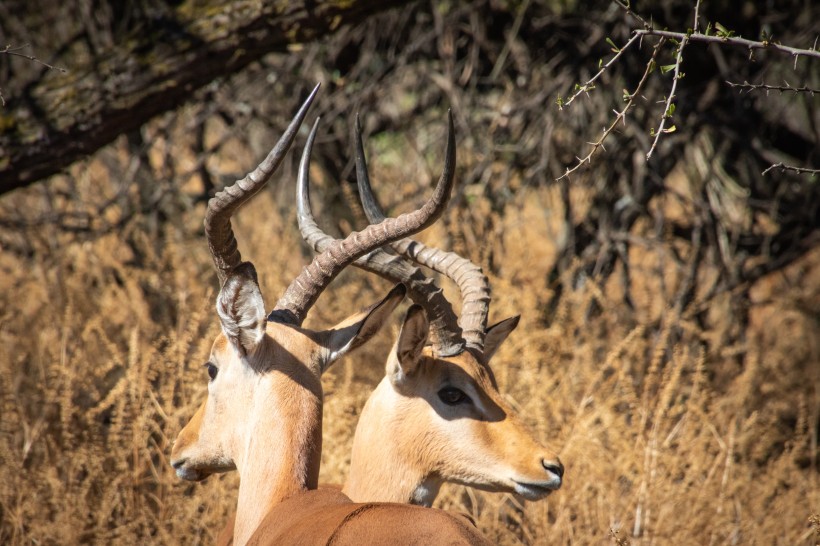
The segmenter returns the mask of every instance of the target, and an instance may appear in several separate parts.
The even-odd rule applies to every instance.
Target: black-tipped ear
[[[243,354],[250,354],[259,344],[265,335],[266,323],[266,316],[264,302],[258,284],[257,276],[254,266],[249,262],[243,262],[228,275],[217,298],[216,307],[224,334]]]
[[[487,363],[510,334],[519,324],[520,315],[517,315],[501,321],[487,328],[485,336],[483,357],[483,361]]]
[[[327,355],[322,365],[322,372],[342,356],[362,345],[373,337],[387,322],[388,317],[403,299],[406,293],[405,285],[398,284],[390,291],[384,299],[365,310],[346,319],[327,332],[328,336],[328,350]]]
[[[422,352],[428,340],[429,322],[424,309],[418,305],[412,305],[407,312],[397,341],[395,345],[395,355],[388,360],[388,374],[394,383],[400,382],[404,377],[412,375],[421,359]]]

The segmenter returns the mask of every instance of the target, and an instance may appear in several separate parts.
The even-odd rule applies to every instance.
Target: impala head
[[[209,378],[207,397],[194,416],[179,434],[170,456],[179,478],[197,481],[217,472],[226,472],[252,463],[246,459],[254,454],[246,447],[252,443],[287,441],[304,448],[292,454],[294,458],[288,465],[298,468],[297,477],[315,488],[321,452],[321,419],[322,402],[321,373],[331,364],[372,337],[404,297],[405,289],[400,284],[383,300],[369,309],[354,315],[327,331],[311,331],[291,324],[267,321],[264,304],[253,266],[245,261],[228,276],[218,297],[216,306],[222,330],[215,340],[205,367]]]
[[[562,484],[563,468],[555,453],[539,443],[499,392],[491,368],[471,351],[445,357],[437,356],[428,342],[429,325],[425,311],[418,305],[409,309],[397,341],[386,363],[386,376],[367,403],[357,434],[362,430],[361,444],[354,447],[354,458],[359,455],[356,448],[368,445],[375,428],[377,436],[391,429],[402,437],[393,448],[396,458],[405,458],[422,480],[423,486],[414,493],[420,502],[425,495],[434,495],[442,482],[454,482],[490,491],[516,493],[530,500],[542,499]],[[486,334],[484,358],[489,358],[518,324],[518,316],[489,327]]]
[[[253,468],[253,478],[287,484],[279,494],[316,486],[321,448],[322,393],[320,375],[331,363],[373,337],[405,295],[405,288],[399,284],[382,301],[323,332],[301,328],[303,319],[324,288],[345,266],[376,248],[427,227],[439,217],[446,206],[452,186],[452,173],[445,172],[431,199],[421,209],[367,228],[329,246],[326,252],[318,255],[287,288],[271,313],[267,315],[253,264],[241,261],[229,217],[265,184],[285,156],[317,91],[317,85],[269,156],[253,171],[209,201],[205,221],[205,231],[221,285],[215,306],[222,330],[213,343],[206,367],[209,378],[207,398],[179,435],[172,450],[171,463],[180,478],[197,481],[215,472]]]
[[[417,305],[409,310],[398,340],[386,364],[386,376],[369,399],[361,415],[354,440],[350,477],[344,491],[354,498],[431,504],[442,482],[450,481],[492,491],[517,493],[528,499],[541,499],[561,486],[564,468],[555,453],[539,443],[499,392],[489,362],[496,350],[518,324],[517,316],[487,328],[490,297],[490,285],[478,266],[456,254],[434,249],[407,238],[391,243],[399,257],[377,249],[354,264],[409,287],[409,295]],[[303,238],[320,253],[334,240],[319,229],[310,211],[307,161],[315,134],[315,127],[309,136],[298,175],[298,219]],[[358,119],[355,126],[356,166],[360,195],[368,220],[373,224],[386,220],[370,187]],[[462,294],[462,313],[459,319],[439,287],[409,260],[445,275],[457,283]],[[409,496],[371,496],[387,482],[397,491],[409,491]],[[450,137],[445,155],[448,162],[455,162],[452,120],[450,116]]]

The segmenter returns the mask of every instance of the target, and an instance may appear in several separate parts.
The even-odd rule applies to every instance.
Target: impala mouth
[[[561,479],[556,477],[547,481],[535,482],[524,482],[513,480],[515,493],[521,496],[527,500],[539,500],[544,498],[554,491],[561,487]]]
[[[183,460],[172,461],[171,466],[173,467],[178,478],[188,481],[201,481],[208,477],[211,474],[186,465],[187,461],[186,459],[181,459]]]

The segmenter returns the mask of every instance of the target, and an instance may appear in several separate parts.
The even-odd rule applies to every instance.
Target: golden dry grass
[[[705,327],[671,308],[679,273],[654,252],[634,250],[635,310],[622,305],[617,277],[600,286],[591,281],[579,290],[566,289],[552,318],[542,316],[553,289],[545,277],[555,257],[560,203],[551,189],[520,190],[492,233],[472,233],[468,224],[454,234],[437,225],[422,237],[445,246],[458,245],[479,260],[491,246],[499,273],[491,277],[495,296],[490,320],[521,313],[523,322],[493,361],[501,389],[544,441],[559,450],[567,468],[565,487],[545,501],[527,504],[509,495],[483,493],[456,486],[444,488],[437,505],[471,513],[484,533],[500,544],[814,544],[819,541],[820,484],[817,462],[817,435],[820,412],[820,253],[816,250],[783,272],[762,280],[751,291],[750,326],[740,333],[724,299],[711,299]],[[213,308],[216,284],[200,229],[202,204],[159,228],[136,219],[109,233],[89,239],[46,225],[5,234],[0,275],[0,544],[209,544],[235,505],[236,477],[228,474],[194,485],[177,480],[167,461],[171,442],[203,397],[207,376],[201,367],[218,327]],[[381,375],[383,360],[397,332],[398,314],[393,325],[327,375],[322,482],[343,481],[357,413]],[[269,305],[298,271],[306,257],[291,214],[281,215],[271,192],[262,192],[234,222],[243,254],[256,263]],[[72,210],[105,200],[128,158],[119,145],[99,154],[106,159],[74,168],[79,193],[54,199],[37,187],[2,198],[4,210]],[[388,284],[357,271],[345,272],[320,299],[307,324],[327,325],[382,295]],[[253,160],[240,150],[232,159],[246,170]],[[384,165],[381,176],[413,177]],[[595,300],[603,311],[596,316],[586,312]],[[489,210],[478,198],[474,210]]]

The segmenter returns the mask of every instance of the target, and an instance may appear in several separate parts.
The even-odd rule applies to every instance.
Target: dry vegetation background
[[[389,211],[404,211],[416,206],[440,170],[446,107],[453,107],[457,120],[459,185],[447,216],[419,238],[482,263],[494,287],[491,321],[521,313],[522,323],[493,361],[501,389],[568,467],[563,489],[539,503],[447,485],[436,505],[471,513],[482,531],[499,544],[813,544],[820,543],[818,441],[820,424],[820,249],[817,243],[818,182],[784,173],[761,179],[760,167],[780,143],[776,129],[750,136],[749,127],[769,127],[776,119],[809,145],[801,159],[817,158],[817,98],[736,94],[693,65],[681,86],[679,132],[663,141],[662,158],[648,170],[639,159],[668,81],[659,78],[633,120],[588,170],[560,183],[553,181],[596,133],[648,57],[627,61],[581,107],[558,113],[553,99],[589,76],[606,48],[604,37],[624,38],[626,16],[616,7],[594,4],[597,21],[577,15],[589,7],[529,3],[425,6],[385,15],[287,55],[272,55],[232,78],[199,91],[189,105],[152,121],[59,176],[0,199],[0,544],[209,544],[234,508],[237,477],[225,474],[195,485],[177,480],[168,463],[171,442],[205,395],[207,379],[203,366],[218,325],[213,308],[217,287],[201,226],[207,193],[241,176],[262,158],[308,88],[322,80],[325,88],[312,114],[324,117],[314,163],[314,203],[328,232],[343,233],[363,222],[351,199],[348,131],[354,110],[363,113],[372,180]],[[278,175],[234,220],[242,255],[255,261],[267,302],[273,302],[310,256],[296,229],[293,205],[294,169],[304,134]],[[398,329],[398,312],[393,325],[327,373],[322,482],[343,482],[358,411],[383,373],[382,364]],[[342,274],[313,308],[306,325],[326,326],[383,295],[387,283],[352,269]],[[706,57],[728,55],[731,72],[718,77],[778,76],[794,67],[771,56],[751,68],[740,54],[700,52]],[[816,7],[795,6],[794,41],[817,19]],[[684,22],[687,3],[678,3],[652,15]],[[760,24],[787,26],[773,11],[749,17]],[[625,196],[641,205],[633,216],[619,216]],[[798,67],[796,75],[816,84],[819,73]]]

